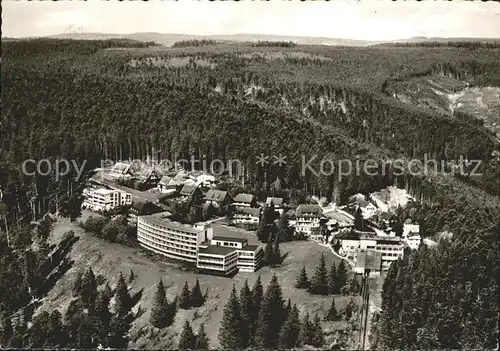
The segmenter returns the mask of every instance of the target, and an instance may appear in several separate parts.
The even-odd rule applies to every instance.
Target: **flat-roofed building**
[[[199,249],[197,260],[197,268],[203,272],[212,274],[230,276],[238,272],[238,252],[232,247],[206,244],[208,245],[201,245]]]
[[[117,189],[95,188],[87,188],[83,190],[84,200],[82,204],[82,209],[88,209],[94,211],[109,211],[115,208],[122,206],[127,206],[132,204],[132,197],[129,193]]]
[[[347,258],[356,262],[360,250],[375,250],[381,253],[382,265],[382,269],[388,269],[391,263],[403,257],[405,243],[399,237],[379,236],[372,234],[351,232],[349,233],[343,233],[336,236],[336,240],[340,240],[339,254]]]
[[[262,247],[258,245],[248,245],[248,239],[237,236],[231,236],[235,231],[225,227],[216,226],[215,228],[208,228],[208,237],[212,238],[201,244],[198,255],[197,268],[206,273],[219,274],[230,276],[240,271],[245,272],[255,272],[262,266],[264,253]]]
[[[198,246],[203,242],[207,240],[209,235],[206,224],[196,224],[193,226],[169,220],[170,213],[165,212],[144,216],[139,216],[137,222],[137,238],[142,247],[167,257],[183,261],[193,262],[197,261]]]

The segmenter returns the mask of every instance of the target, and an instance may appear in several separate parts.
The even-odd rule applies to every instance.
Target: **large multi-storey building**
[[[204,272],[229,276],[239,271],[253,272],[260,268],[263,258],[263,248],[256,245],[249,245],[246,238],[231,236],[231,228],[214,226],[210,223],[198,223],[193,226],[176,222],[169,219],[169,211],[145,216],[139,216],[137,222],[137,237],[141,246],[156,253],[178,260],[196,263],[198,269]]]
[[[94,211],[108,211],[120,206],[124,206],[131,205],[131,194],[127,193],[127,192],[115,189],[95,188],[87,188],[83,190],[84,200],[82,204],[82,209],[88,209]]]
[[[154,214],[146,216],[139,216],[137,222],[137,238],[142,247],[167,257],[183,261],[193,262],[197,261],[198,246],[208,238],[207,225],[203,223],[197,224],[193,226],[179,223],[169,219],[169,213],[161,212],[163,213]]]
[[[308,205],[304,204],[300,204],[296,210],[296,216],[295,231],[298,233],[303,233],[310,237],[313,232],[318,230],[320,226],[320,220],[322,216],[323,212],[320,206],[316,204],[312,204]]]
[[[264,252],[260,246],[256,245],[248,245],[247,239],[243,238],[218,235],[212,236],[210,240],[200,245],[198,256],[197,267],[204,272],[230,276],[239,271],[246,272],[254,272],[259,269],[262,264]],[[208,230],[213,232],[213,227]]]
[[[382,265],[382,269],[388,269],[391,263],[403,257],[404,249],[405,246],[403,241],[399,237],[381,236],[367,234],[351,233],[345,234],[347,235],[340,234],[335,238],[340,241],[339,253],[347,258],[356,262],[359,251],[374,250],[381,253]]]

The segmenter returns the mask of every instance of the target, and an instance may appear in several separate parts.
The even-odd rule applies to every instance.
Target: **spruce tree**
[[[272,236],[269,236],[267,243],[264,250],[264,255],[263,259],[264,265],[273,266],[273,247]]]
[[[278,348],[278,335],[277,331],[280,330],[284,322],[284,301],[283,301],[281,288],[278,282],[276,275],[273,275],[268,287],[264,296],[256,330],[255,343],[257,348]]]
[[[254,345],[255,341],[255,337],[257,325],[257,321],[259,316],[260,310],[262,303],[264,291],[263,290],[263,286],[261,282],[261,276],[259,275],[252,289],[252,307],[253,305],[250,329],[250,345]]]
[[[186,320],[183,327],[178,346],[178,349],[182,350],[195,349],[196,343],[196,337],[188,320]]]
[[[206,333],[205,328],[203,322],[200,326],[200,327],[196,336],[195,349],[198,350],[209,350],[210,348],[210,341]]]
[[[166,327],[167,317],[168,302],[167,301],[165,288],[161,279],[158,284],[153,303],[153,307],[151,312],[150,323],[155,327],[160,329]]]
[[[240,348],[242,343],[241,332],[241,310],[235,286],[233,286],[229,299],[224,308],[223,315],[219,331],[219,337],[218,335],[219,342],[222,348],[231,350]]]
[[[267,242],[268,242],[269,238],[269,229],[262,217],[261,219],[258,226],[257,233],[256,233],[258,238],[262,243]]]
[[[271,259],[271,266],[273,267],[281,264],[281,255],[279,247],[279,239],[278,235],[275,235],[274,238],[272,254]]]
[[[349,292],[353,295],[359,295],[361,291],[361,285],[359,281],[355,275],[352,280],[349,288]]]
[[[10,317],[6,311],[5,310],[2,314],[2,320],[1,324],[2,326],[0,330],[0,345],[9,345],[11,338],[13,337],[14,331],[12,324],[12,321]]]
[[[336,276],[337,274],[337,280],[336,289],[337,293],[340,293],[346,284],[347,280],[347,270],[343,259],[338,266]]]
[[[98,341],[103,347],[107,340],[109,332],[109,326],[111,322],[112,316],[111,312],[109,310],[109,305],[110,299],[106,291],[100,291],[96,301],[94,315],[98,324]]]
[[[339,320],[339,315],[335,305],[335,300],[336,299],[332,298],[332,302],[327,314],[326,319],[328,321],[335,321]]]
[[[293,235],[292,237],[293,232],[290,228],[289,223],[289,218],[287,213],[285,212],[284,211],[280,218],[278,224],[278,234],[280,242],[284,242],[293,240]]]
[[[324,341],[325,343],[323,328],[322,330],[320,319],[318,315],[315,315],[314,321],[312,329],[312,334],[311,345],[317,348],[320,348],[324,345]]]
[[[286,304],[284,311],[284,315],[285,321],[286,319],[291,312],[292,308],[290,297],[287,302],[287,306]]]
[[[313,327],[310,321],[309,313],[307,311],[305,315],[306,316],[304,316],[300,326],[300,330],[298,336],[298,338],[296,344],[298,346],[311,345],[313,334]]]
[[[120,273],[119,277],[115,291],[115,311],[118,318],[122,318],[128,315],[129,312],[133,306],[131,306],[131,298],[129,293],[128,288],[122,273]]]
[[[364,229],[364,221],[362,211],[359,205],[355,212],[354,217],[354,227],[356,230],[363,231]]]
[[[305,266],[304,265],[300,273],[300,274],[297,279],[297,283],[295,285],[296,288],[301,289],[307,289],[310,287],[310,283],[308,278]]]
[[[82,273],[80,272],[78,272],[76,279],[73,285],[72,292],[72,296],[75,297],[79,297],[81,293],[82,289]]]
[[[328,281],[328,289],[330,294],[336,294],[338,293],[337,286],[337,273],[335,263],[333,263],[329,272]]]
[[[242,343],[241,348],[247,348],[250,344],[250,327],[252,323],[253,304],[252,297],[252,293],[248,285],[248,281],[246,279],[244,285],[240,291],[239,302],[240,300],[241,314],[241,335]]]
[[[328,295],[328,277],[325,260],[323,253],[320,258],[320,261],[317,267],[315,274],[311,280],[311,284],[309,290],[310,294],[323,295]]]
[[[186,280],[183,289],[179,298],[179,308],[184,309],[189,309],[191,305],[190,298],[190,292],[189,287],[187,282]]]
[[[66,311],[64,318],[64,324],[68,327],[68,331],[69,341],[75,344],[77,341],[78,328],[81,322],[84,317],[84,307],[82,303],[81,299],[76,299],[71,301]]]
[[[196,279],[196,282],[190,294],[190,305],[193,307],[199,307],[203,305],[204,301],[204,297],[203,297],[198,279]]]
[[[299,312],[295,304],[290,310],[284,323],[280,330],[279,337],[279,347],[288,349],[296,347],[298,337],[300,330]]]

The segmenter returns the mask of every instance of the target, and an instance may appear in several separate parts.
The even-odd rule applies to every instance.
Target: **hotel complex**
[[[108,211],[120,206],[132,205],[131,194],[127,193],[127,192],[115,189],[97,188],[86,188],[83,192],[84,200],[81,208],[88,209],[94,211]]]
[[[240,271],[253,272],[259,269],[262,264],[263,256],[263,249],[256,245],[248,245],[247,239],[230,235],[236,233],[229,228],[219,226],[215,226],[209,223],[198,223],[193,226],[172,221],[168,212],[164,212],[156,214],[138,217],[137,226],[137,238],[142,247],[170,258],[182,261],[196,263],[198,270],[208,273],[230,276]]]
[[[381,253],[382,269],[388,269],[391,263],[403,257],[405,244],[399,237],[381,236],[355,233],[338,234],[336,238],[340,241],[339,253],[347,258],[356,262],[359,251],[374,250]]]

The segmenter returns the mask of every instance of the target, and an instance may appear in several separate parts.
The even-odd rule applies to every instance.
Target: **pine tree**
[[[347,270],[343,259],[338,266],[336,276],[337,274],[337,280],[336,289],[337,293],[340,293],[346,284],[347,280]]]
[[[219,335],[218,337],[220,344],[223,349],[236,349],[240,348],[242,343],[241,332],[241,309],[234,284],[229,299],[224,308],[223,315],[219,331]]]
[[[359,205],[355,212],[354,217],[354,227],[356,230],[363,231],[364,229],[364,221],[362,211]]]
[[[191,291],[189,301],[190,299],[190,305],[193,307],[199,307],[203,305],[204,301],[200,286],[199,281],[197,278],[196,281],[195,285]]]
[[[361,285],[358,279],[354,276],[351,282],[349,290],[351,294],[355,295],[359,295],[361,291]]]
[[[328,289],[329,291],[328,282],[328,277],[325,260],[323,253],[320,258],[320,261],[317,267],[315,274],[311,280],[311,284],[309,290],[310,294],[323,295],[328,295]]]
[[[354,301],[351,299],[346,305],[344,309],[344,313],[346,320],[349,320],[352,316],[356,307]]]
[[[283,325],[281,328],[279,335],[279,347],[289,349],[295,347],[297,343],[298,336],[300,331],[299,313],[297,308],[295,304],[292,309],[291,308]]]
[[[167,323],[167,315],[168,303],[166,297],[166,290],[161,279],[158,284],[153,303],[153,307],[151,313],[150,322],[154,327],[159,328],[163,328],[167,326],[166,321]]]
[[[274,274],[268,286],[263,300],[256,331],[255,343],[257,348],[278,348],[278,334],[276,331],[281,329],[284,322],[284,301],[283,301],[281,288],[275,275]]]
[[[280,218],[278,224],[278,234],[280,242],[284,242],[293,240],[293,232],[290,228],[289,223],[289,218],[287,213],[285,212],[284,211]]]
[[[78,328],[81,322],[84,317],[84,307],[80,298],[75,300],[72,300],[67,309],[64,318],[64,324],[68,327],[69,339],[71,343],[76,343],[77,341]]]
[[[190,300],[190,292],[189,287],[187,282],[186,280],[183,289],[179,298],[179,308],[184,309],[189,309],[191,305]]]
[[[290,297],[287,301],[287,305],[285,306],[284,313],[284,317],[285,319],[288,318],[289,314],[291,313],[292,307]]]
[[[239,302],[240,300],[241,314],[241,335],[242,343],[241,348],[247,348],[250,344],[250,327],[252,323],[253,304],[252,297],[252,293],[248,285],[248,281],[246,279],[244,285],[240,291]]]
[[[332,303],[328,311],[326,318],[327,321],[337,321],[339,318],[338,312],[335,305],[335,300],[336,299],[332,298]]]
[[[308,278],[305,266],[304,265],[298,277],[295,286],[296,288],[301,289],[307,289],[310,287],[310,283]]]
[[[303,318],[303,319],[300,326],[300,330],[298,336],[297,342],[296,344],[297,346],[312,345],[313,329],[313,327],[310,321],[309,313],[307,312]]]
[[[205,328],[203,322],[200,326],[199,330],[196,337],[195,348],[197,350],[209,350],[210,348],[210,341],[206,333]]]
[[[129,293],[128,288],[122,273],[120,273],[115,292],[115,307],[116,315],[120,318],[126,317],[133,306],[131,306],[131,298]]]
[[[0,330],[0,345],[9,345],[11,338],[13,337],[14,331],[12,324],[12,321],[10,317],[6,311],[5,310],[2,314],[2,320],[1,324],[2,326]]]
[[[325,342],[323,328],[322,330],[320,319],[318,315],[315,315],[314,321],[312,329],[312,333],[313,335],[311,341],[311,345],[317,348],[321,348],[324,344]]]
[[[257,231],[257,233],[256,233],[258,238],[262,243],[270,241],[269,240],[270,232],[268,227],[262,217],[259,223]]]
[[[273,237],[269,236],[267,243],[265,247],[263,260],[264,264],[265,265],[272,266],[273,264],[273,245],[272,238]]]
[[[337,273],[335,263],[333,263],[329,272],[328,281],[328,289],[330,294],[337,294]]]
[[[278,235],[275,235],[274,238],[272,254],[271,259],[271,266],[273,267],[281,264],[281,255],[279,247],[279,239]]]
[[[188,320],[186,320],[183,327],[179,342],[178,349],[183,350],[194,349],[196,345],[196,337],[193,332],[192,328]]]
[[[94,315],[97,319],[98,327],[98,336],[99,334],[98,343],[104,346],[107,341],[108,336],[109,332],[109,326],[111,322],[112,315],[109,309],[109,305],[110,299],[106,291],[101,291],[98,295],[95,306],[95,310]]]
[[[257,325],[257,322],[259,315],[262,303],[264,291],[263,290],[263,286],[261,282],[261,276],[259,275],[252,289],[252,304],[253,308],[252,311],[252,316],[251,318],[252,322],[250,326],[250,345],[254,345],[255,341],[255,337]]]
[[[97,295],[97,282],[94,273],[90,267],[84,275],[82,279],[81,292],[82,301],[85,307],[90,308],[88,309],[93,309]]]
[[[75,282],[73,286],[72,292],[72,296],[75,297],[79,297],[81,293],[82,289],[82,274],[80,271],[77,275],[77,277]]]

